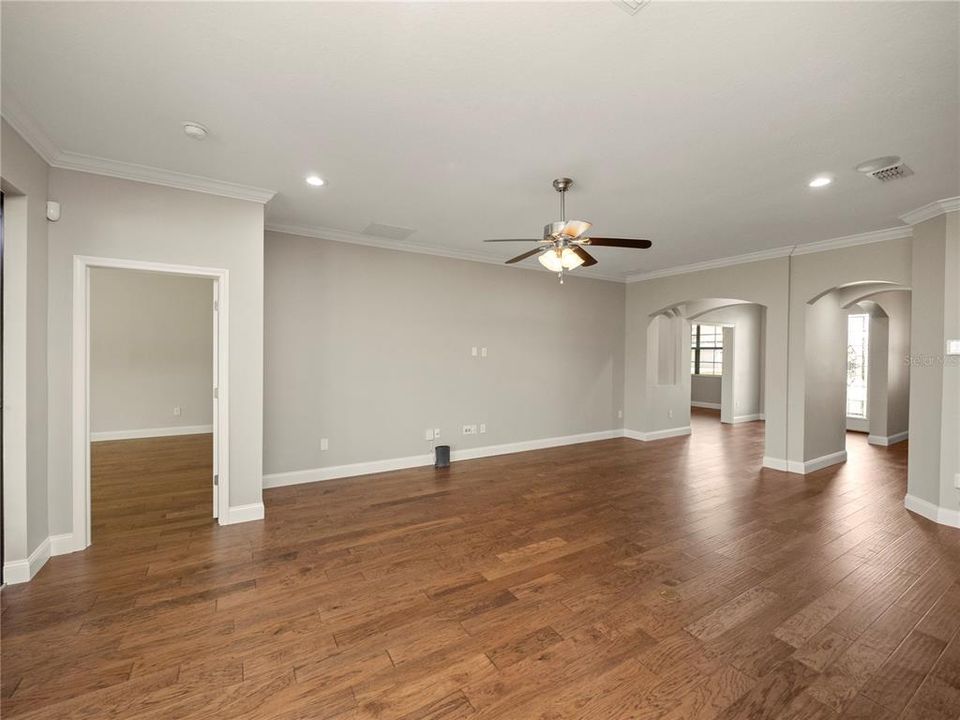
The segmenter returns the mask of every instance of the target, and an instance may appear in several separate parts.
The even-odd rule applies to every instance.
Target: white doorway
[[[228,300],[227,271],[223,269],[173,265],[120,259],[74,256],[73,368],[73,508],[74,536],[77,550],[89,546],[92,540],[91,495],[91,442],[94,438],[91,417],[91,276],[95,269],[130,270],[212,280],[212,292],[208,300],[212,334],[211,383],[208,389],[210,406],[204,418],[212,418],[212,472],[209,479],[212,498],[212,514],[222,524],[228,516],[229,482],[228,389]]]

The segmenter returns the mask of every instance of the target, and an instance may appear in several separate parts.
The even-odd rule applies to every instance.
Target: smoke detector
[[[183,122],[183,132],[190,138],[199,141],[205,139],[208,133],[207,129],[201,124],[193,122]]]
[[[882,182],[886,182],[906,177],[913,174],[912,170],[904,164],[899,156],[884,156],[866,161],[857,166],[857,171]]]

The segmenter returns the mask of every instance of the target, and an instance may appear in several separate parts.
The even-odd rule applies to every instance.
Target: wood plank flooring
[[[904,510],[906,446],[870,447],[862,435],[849,435],[849,463],[804,477],[761,469],[763,423],[721,427],[714,412],[696,411],[693,436],[646,443],[621,439],[465,462],[441,472],[428,468],[265,491],[266,521],[219,528],[210,517],[208,436],[101,443],[95,448],[94,545],[84,553],[52,558],[31,583],[2,591],[2,709],[4,718],[369,720],[549,720],[942,719],[960,717],[960,532],[935,525]]]

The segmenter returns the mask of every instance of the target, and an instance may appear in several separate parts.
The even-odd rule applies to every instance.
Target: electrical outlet
[[[673,410],[671,409],[669,410],[668,411],[668,416],[671,420],[673,417]]]
[[[320,441],[320,450],[323,451],[327,451],[329,446],[328,439],[326,438],[321,438]]]
[[[482,347],[481,350],[481,358],[486,358],[488,355],[488,351],[486,347]]]
[[[433,439],[439,439],[440,437],[441,431],[440,433],[440,428],[434,428],[433,433]]]
[[[173,408],[173,415],[178,417],[182,415],[182,411],[181,406],[178,405]]]
[[[486,427],[485,423],[481,423],[479,426],[479,433],[481,434],[485,434],[486,432]]]
[[[960,489],[960,473],[956,473],[954,479],[954,484],[956,489]]]
[[[623,410],[621,409],[620,411],[619,409],[617,415],[618,419],[622,419],[623,417]]]
[[[477,433],[477,425],[463,425],[462,428],[462,435],[473,435]]]
[[[434,438],[434,430],[430,428],[425,429],[424,438],[427,441],[432,441]]]

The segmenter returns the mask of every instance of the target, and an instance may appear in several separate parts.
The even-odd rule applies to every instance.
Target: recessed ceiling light
[[[325,181],[317,175],[310,175],[306,177],[307,184],[317,187],[325,185]]]
[[[818,188],[827,186],[833,182],[833,178],[827,175],[819,175],[810,180],[808,186],[812,188]]]
[[[186,135],[192,139],[197,140],[201,140],[205,139],[208,133],[207,129],[201,124],[193,122],[183,122],[183,130]]]

